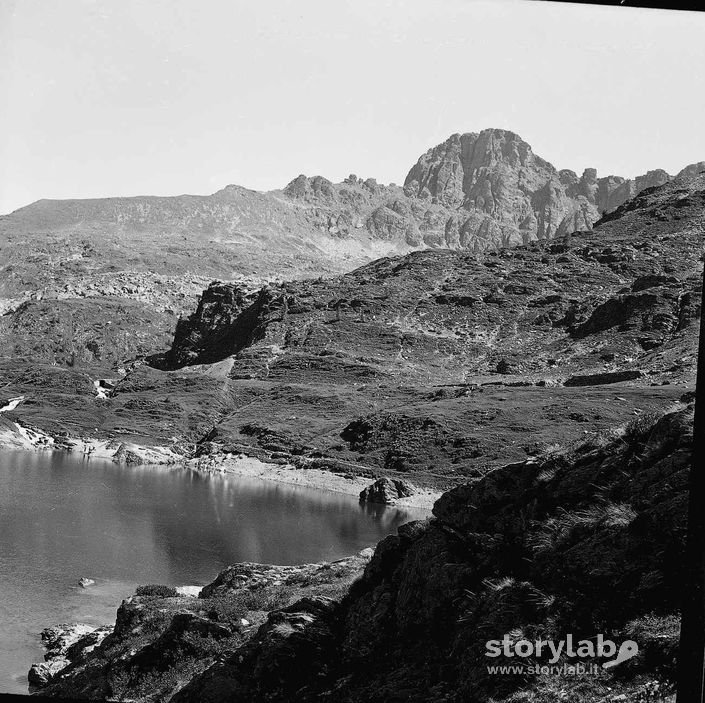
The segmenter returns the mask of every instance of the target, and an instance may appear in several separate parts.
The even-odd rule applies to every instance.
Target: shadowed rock
[[[397,479],[392,479],[384,477],[379,479],[372,484],[361,491],[359,497],[361,503],[367,502],[378,503],[389,505],[395,504],[399,499],[413,495],[415,491],[413,486],[409,483],[405,481]]]

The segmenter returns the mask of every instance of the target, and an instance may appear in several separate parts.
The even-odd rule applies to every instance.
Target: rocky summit
[[[586,168],[580,178],[570,170],[558,171],[549,163],[533,153],[531,147],[516,134],[502,130],[486,130],[480,133],[455,134],[442,144],[428,151],[409,172],[405,181],[405,192],[444,206],[456,212],[445,221],[443,243],[452,248],[483,250],[492,242],[504,246],[555,237],[578,230],[589,230],[602,213],[612,210],[645,188],[664,184],[672,178],[664,170],[656,170],[632,180],[611,176],[598,179],[595,168]]]

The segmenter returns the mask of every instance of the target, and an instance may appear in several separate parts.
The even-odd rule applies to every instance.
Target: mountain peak
[[[404,185],[406,194],[458,211],[470,213],[469,217],[463,216],[465,222],[471,222],[475,240],[478,235],[505,244],[535,239],[546,239],[575,230],[589,230],[602,213],[615,208],[644,188],[665,183],[672,177],[659,168],[633,180],[618,177],[598,178],[597,169],[590,167],[584,169],[581,177],[571,170],[557,171],[554,166],[534,153],[530,145],[513,131],[489,127],[480,132],[456,133],[421,156],[408,173]]]

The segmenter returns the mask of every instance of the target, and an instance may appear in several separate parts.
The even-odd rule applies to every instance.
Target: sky
[[[689,163],[705,160],[705,84],[705,13],[513,0],[63,0],[0,0],[0,214],[40,199],[145,195],[208,194],[232,183],[263,191],[282,187],[299,174],[322,175],[336,182],[351,174],[399,184],[421,154],[454,133],[497,127],[515,131],[556,168],[598,168],[598,174],[632,177],[658,167],[674,173]]]

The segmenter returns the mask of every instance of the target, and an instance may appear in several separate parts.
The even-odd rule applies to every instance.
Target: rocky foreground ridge
[[[135,356],[151,354],[166,346],[179,316],[191,310],[198,292],[214,278],[259,286],[267,280],[303,278],[347,271],[376,258],[422,249],[446,248],[477,253],[538,240],[551,240],[576,230],[590,230],[597,219],[644,189],[671,181],[666,171],[655,170],[631,180],[615,176],[598,178],[595,169],[586,169],[580,177],[568,169],[559,171],[535,153],[516,133],[489,128],[479,133],[456,134],[422,156],[409,172],[402,186],[377,184],[376,179],[351,176],[337,185],[320,176],[299,176],[281,190],[262,193],[231,185],[209,196],[142,197],[83,200],[41,200],[0,218],[0,322],[0,344],[15,356],[27,356],[61,364],[118,365]],[[703,163],[686,167],[682,175],[695,175]]]
[[[678,604],[681,591],[688,473],[692,435],[692,407],[682,403],[662,415],[641,416],[620,428],[573,446],[506,466],[448,492],[436,503],[431,520],[408,523],[378,544],[371,559],[367,553],[331,564],[284,567],[243,564],[228,568],[196,598],[181,597],[167,587],[151,587],[121,604],[113,631],[102,639],[91,633],[73,645],[68,665],[48,677],[44,695],[144,701],[415,701],[548,701],[665,700],[651,695],[671,690],[678,639]],[[577,641],[601,635],[617,642],[629,639],[638,643],[639,655],[610,670],[599,666],[605,659],[581,659],[597,665],[597,674],[490,674],[487,665],[518,663],[487,658],[487,640],[565,639],[567,632]],[[563,654],[556,667],[576,662]],[[540,659],[530,659],[526,665],[546,664]]]

